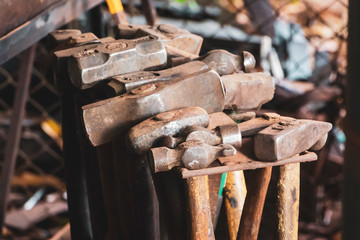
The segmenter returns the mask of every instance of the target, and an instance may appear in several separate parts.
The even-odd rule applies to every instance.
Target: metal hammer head
[[[332,126],[330,123],[310,120],[294,120],[281,121],[270,126],[259,132],[254,138],[254,151],[257,158],[264,161],[277,161],[300,153],[308,150],[315,145],[315,149],[319,149],[325,144],[324,137],[326,138],[328,132],[331,130]]]
[[[130,146],[136,153],[140,154],[150,150],[150,148],[155,146],[157,141],[166,136],[171,135],[171,136],[176,135],[183,131],[187,127],[196,125],[199,126],[207,127],[209,122],[209,118],[207,113],[204,109],[197,107],[192,107],[161,113],[156,115],[138,124],[131,128],[128,134],[128,141]]]
[[[153,147],[149,153],[149,159],[151,167],[155,173],[158,172],[171,170],[174,166],[182,166],[189,169],[198,169],[205,168],[208,166],[219,157],[231,156],[236,154],[236,149],[229,144],[223,144],[216,146],[212,146],[202,142],[198,141],[189,141],[180,144],[176,149],[171,149],[164,147],[154,148]]]
[[[118,135],[138,123],[156,114],[177,109],[197,106],[203,108],[209,113],[217,112],[223,110],[225,96],[223,86],[220,77],[214,70],[208,68],[188,76],[179,78],[169,82],[160,82],[142,86],[122,95],[87,105],[82,108],[85,131],[93,145],[97,146],[111,141]]]
[[[118,26],[120,38],[124,37],[129,38],[138,37],[148,35],[154,35],[158,37],[163,41],[166,46],[180,50],[180,52],[188,53],[194,55],[198,55],[202,46],[203,38],[197,35],[193,34],[188,31],[169,24],[160,24],[152,27],[151,26],[131,25],[120,25]]]
[[[241,56],[235,55],[225,50],[212,50],[198,58],[205,63],[210,67],[217,71],[220,76],[232,74],[241,71],[243,71],[247,73],[251,72],[254,68],[256,62],[254,56],[250,53],[246,51],[242,52]]]
[[[258,110],[263,104],[269,101],[273,98],[275,89],[275,83],[272,77],[266,74],[262,73],[237,73],[235,74],[222,76],[221,78],[224,84],[226,92],[226,100],[225,109],[230,109],[236,112],[242,112],[254,110]]]
[[[155,36],[148,36],[132,40],[119,40],[102,44],[97,44],[89,49],[79,52],[74,52],[68,63],[68,69],[70,74],[70,78],[73,84],[80,89],[84,89],[90,87],[100,81],[108,78],[112,76],[126,73],[160,67],[166,64],[167,58],[165,47],[161,40]]]
[[[208,68],[206,64],[199,61],[191,62],[167,69],[159,71],[141,71],[115,76],[110,78],[110,81],[105,88],[109,88],[113,95],[119,95],[132,90],[135,88],[151,83],[159,82],[164,81],[171,81],[180,77],[185,77],[200,71],[204,69]]]

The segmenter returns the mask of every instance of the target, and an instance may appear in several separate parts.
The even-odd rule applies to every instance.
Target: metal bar
[[[279,166],[291,163],[300,162],[298,163],[313,161],[317,160],[317,156],[314,152],[309,152],[303,155],[290,157],[286,159],[281,160],[274,162],[263,162],[261,161],[248,159],[244,160],[239,159],[239,162],[235,162],[231,165],[220,166],[216,167],[211,167],[203,169],[195,170],[190,170],[183,168],[179,169],[182,178],[187,178],[197,176],[216,174],[221,173],[234,171],[241,170],[248,170],[262,168],[266,167]],[[238,155],[231,156],[235,158]]]
[[[284,240],[288,239],[297,240],[298,238],[298,221],[299,213],[300,171],[300,163],[294,163],[292,164],[288,164],[280,167],[280,173],[279,180],[277,185],[278,191],[278,226],[279,240]]]
[[[44,37],[50,32],[78,17],[84,12],[103,2],[104,0],[64,0],[49,7],[49,8],[10,32],[0,38],[0,65],[18,54]]]
[[[13,109],[13,112],[11,118],[11,123],[8,136],[9,136],[6,146],[4,154],[4,160],[1,173],[0,198],[0,229],[2,229],[5,214],[7,205],[7,200],[11,185],[11,181],[13,176],[16,159],[18,153],[21,136],[22,125],[25,114],[25,107],[27,100],[34,60],[35,56],[36,44],[29,48],[23,53],[22,58],[21,66],[19,70],[19,80],[16,91]],[[0,240],[2,234],[0,230]]]
[[[360,1],[354,0],[349,0],[348,49],[348,75],[346,87],[346,107],[347,115],[345,120],[344,129],[346,136],[345,152],[344,175],[344,188],[343,211],[343,217],[344,221],[343,226],[343,234],[342,236],[344,240],[353,239],[360,235],[360,217],[360,204],[359,206],[360,198],[360,156],[360,106],[360,97],[359,93],[360,87],[360,83],[358,75],[360,49],[358,45],[360,41]]]

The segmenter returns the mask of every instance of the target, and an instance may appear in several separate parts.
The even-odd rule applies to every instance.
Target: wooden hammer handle
[[[213,230],[211,214],[209,200],[209,196],[208,175],[203,176],[187,178],[186,181],[189,205],[191,224],[191,235],[190,239],[194,240],[205,239],[215,239]]]
[[[226,184],[224,190],[224,197],[226,212],[227,222],[229,234],[229,240],[236,240],[239,228],[241,216],[242,214],[247,191],[245,181],[244,175],[243,171],[235,171],[233,172],[228,172],[227,175]]]
[[[245,201],[237,239],[240,240],[256,240],[257,238],[262,216],[263,207],[264,205],[268,187],[271,177],[272,167],[267,167],[254,170],[250,171],[247,180],[247,195]]]

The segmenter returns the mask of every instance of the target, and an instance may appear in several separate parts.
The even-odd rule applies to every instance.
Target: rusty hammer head
[[[88,48],[84,48],[83,51],[74,51],[71,58],[69,59],[68,68],[71,81],[77,88],[84,89],[90,87],[100,81],[115,75],[160,67],[166,64],[167,58],[165,47],[161,40],[158,37],[150,35],[145,37],[131,40],[117,40],[112,42],[108,42],[104,44],[97,44]]]
[[[198,107],[192,107],[161,113],[156,115],[138,124],[131,128],[128,134],[128,141],[129,145],[135,153],[141,154],[149,150],[156,145],[157,141],[166,136],[171,136],[180,134],[185,129],[190,126],[200,126],[207,127],[209,120],[207,112],[203,109]]]
[[[275,83],[272,77],[266,74],[262,73],[237,73],[235,74],[222,76],[221,78],[224,84],[225,90],[226,92],[225,109],[230,109],[236,112],[244,112],[254,110],[258,110],[265,103],[269,101],[273,98],[275,89]]]
[[[252,71],[255,67],[256,62],[254,56],[250,53],[244,50],[240,56],[232,54],[225,50],[213,50],[199,57],[198,60],[200,60],[207,64],[210,67],[217,71],[220,76],[227,75],[242,71],[248,73]]]
[[[109,92],[109,96],[114,96],[119,95],[132,90],[143,85],[151,83],[166,81],[171,81],[178,78],[189,76],[204,69],[208,68],[206,64],[202,62],[198,61],[194,61],[167,69],[159,71],[141,71],[125,74],[115,76],[110,78],[109,84],[108,82],[106,86],[104,84],[103,88],[108,92]]]
[[[221,144],[217,146],[212,146],[202,142],[195,140],[191,140],[193,141],[184,142],[179,145],[176,149],[171,149],[164,147],[152,148],[149,154],[149,159],[151,167],[154,172],[168,171],[177,166],[182,166],[189,169],[198,169],[205,168],[218,158],[220,157],[231,156],[236,154],[236,149],[229,144]]]
[[[257,158],[264,161],[277,161],[300,153],[308,150],[313,147],[317,151],[325,144],[328,132],[331,130],[332,126],[330,123],[311,120],[300,120],[290,119],[281,121],[270,126],[259,132],[254,138],[254,151]]]
[[[223,110],[225,96],[223,86],[219,75],[213,69],[207,68],[189,76],[181,77],[170,82],[159,82],[142,86],[122,95],[87,105],[82,107],[83,115],[83,119],[85,130],[92,144],[96,146],[112,141],[117,136],[136,124],[154,115],[159,113],[187,107],[194,107],[196,106],[204,108],[208,113],[218,112]]]
[[[131,38],[149,35],[154,35],[160,38],[164,43],[167,48],[169,55],[182,56],[190,56],[192,59],[197,57],[200,51],[203,42],[203,38],[197,35],[193,34],[188,31],[169,24],[160,24],[154,26],[128,25],[118,25],[119,34],[118,38]]]

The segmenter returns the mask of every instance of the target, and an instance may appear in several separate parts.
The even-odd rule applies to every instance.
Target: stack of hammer
[[[59,30],[50,34],[53,51],[54,66],[53,70],[55,82],[62,95],[64,152],[72,238],[78,239],[215,239],[214,230],[218,222],[221,205],[225,206],[229,239],[257,239],[258,232],[272,166],[280,166],[279,191],[279,239],[296,239],[299,195],[299,163],[316,160],[316,155],[307,150],[320,150],[324,145],[332,124],[309,120],[299,120],[270,113],[256,117],[255,111],[273,98],[275,83],[272,77],[263,73],[254,73],[255,59],[252,54],[244,51],[241,55],[235,55],[223,50],[213,50],[199,57],[203,38],[171,25],[160,24],[152,27],[146,26],[118,25],[116,40],[111,37],[100,39],[91,33],[82,33],[77,30]],[[250,170],[248,174],[245,181],[243,170]]]

